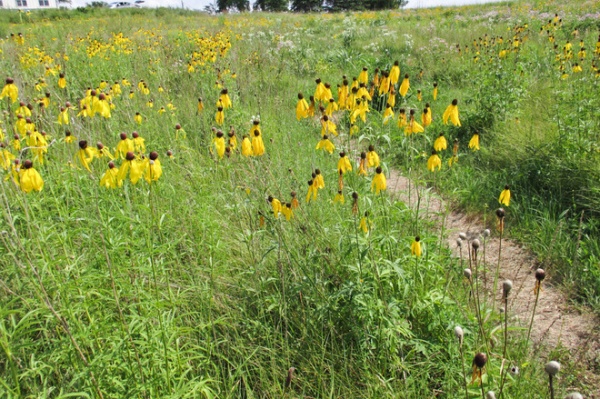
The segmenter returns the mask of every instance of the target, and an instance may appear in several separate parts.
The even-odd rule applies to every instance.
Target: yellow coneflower
[[[440,158],[437,154],[436,150],[433,150],[427,162],[427,167],[431,172],[435,172],[437,168],[438,171],[441,170],[441,160]]]
[[[335,148],[334,144],[330,141],[327,135],[324,135],[320,141],[317,144],[315,148],[317,150],[322,150],[326,151],[330,154],[332,154],[335,149]]]
[[[361,152],[360,156],[360,160],[358,172],[359,175],[367,176],[367,156],[365,152]]]
[[[479,134],[476,132],[475,132],[469,142],[468,146],[471,150],[476,151],[480,150],[480,145]]]
[[[14,80],[13,79],[9,77],[10,78],[6,78],[6,83],[4,87],[0,93],[0,100],[6,97],[10,98],[12,102],[13,103],[17,101],[18,97],[18,87],[14,84]]]
[[[296,116],[297,120],[300,120],[308,117],[308,113],[309,107],[308,103],[304,97],[302,93],[298,93],[298,101],[296,107]]]
[[[389,72],[389,76],[390,82],[392,86],[396,84],[399,80],[400,74],[401,73],[399,65],[399,61],[395,61],[392,67]]]
[[[255,129],[254,131],[254,135],[251,142],[252,148],[252,154],[255,156],[262,156],[265,152],[265,148],[264,143],[262,139],[261,133],[259,129]]]
[[[217,131],[216,135],[213,140],[213,143],[217,153],[217,154],[221,160],[222,159],[225,153],[225,141],[223,133],[221,130]]]
[[[377,167],[375,176],[373,178],[371,185],[371,191],[375,191],[376,195],[380,193],[380,191],[385,191],[387,188],[387,182],[385,176],[382,171],[382,167]]]
[[[223,125],[224,121],[224,116],[223,107],[221,106],[219,106],[215,115],[215,120],[216,124],[220,126]]]
[[[434,149],[438,152],[440,152],[447,149],[447,141],[445,137],[443,132],[441,132],[434,142]]]
[[[338,173],[344,174],[345,173],[349,171],[352,171],[352,165],[349,159],[344,151],[343,151],[339,153],[340,158],[338,162],[337,167]]]
[[[433,91],[432,96],[434,101],[437,100],[438,94],[438,84],[439,83],[435,82],[433,84]]]
[[[247,157],[252,155],[252,145],[250,139],[245,134],[242,139],[241,150],[242,155]]]
[[[443,123],[447,125],[449,119],[451,123],[456,126],[461,126],[461,121],[460,123],[458,108],[457,103],[458,105],[458,100],[454,99],[451,104],[447,107],[443,115]]]
[[[44,182],[40,174],[33,167],[33,163],[30,159],[23,162],[22,167],[19,172],[19,184],[21,189],[26,193],[33,191],[42,191],[44,184]]]
[[[400,108],[402,109],[399,109],[398,126],[398,128],[402,129],[403,128],[407,126],[407,120],[406,113],[404,108]]]
[[[282,207],[282,206],[281,202],[277,199],[271,196],[270,195],[267,199],[267,200],[270,204],[272,208],[273,212],[275,218],[278,218],[280,213],[281,213]]]
[[[65,89],[67,85],[67,82],[64,73],[60,73],[59,76],[59,78],[57,84],[60,89]]]
[[[411,251],[411,255],[418,257],[420,257],[422,254],[422,250],[419,236],[416,236],[414,240],[411,244],[411,248],[410,246]]]
[[[409,76],[408,74],[405,74],[404,78],[401,84],[399,91],[399,93],[403,98],[407,96],[406,95],[410,87]]]
[[[505,185],[504,189],[501,193],[499,197],[499,203],[503,205],[508,206],[510,205],[511,194],[509,185]]]
[[[369,145],[367,154],[366,155],[367,163],[368,167],[378,167],[380,164],[380,159],[378,154],[377,154],[373,145]]]

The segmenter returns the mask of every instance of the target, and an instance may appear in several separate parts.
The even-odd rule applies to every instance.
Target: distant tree
[[[355,11],[360,10],[373,10],[396,9],[405,5],[409,1],[405,0],[326,0],[326,5],[333,11],[340,11],[351,10]]]
[[[284,11],[288,10],[288,0],[256,0],[254,3],[254,9],[264,11]]]
[[[241,12],[249,10],[250,6],[249,0],[217,0],[218,10],[221,12],[229,10],[236,10]]]
[[[323,1],[321,0],[291,0],[291,7],[292,11],[301,12],[319,11],[322,9]]]
[[[207,13],[212,15],[218,13],[219,10],[218,5],[216,1],[212,1],[214,2],[210,3],[204,7],[204,12],[208,12]]]
[[[101,1],[92,1],[91,3],[87,3],[86,6],[86,7],[97,8],[101,8],[108,7],[109,5],[108,3]]]

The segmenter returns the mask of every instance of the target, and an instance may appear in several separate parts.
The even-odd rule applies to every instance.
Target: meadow
[[[0,66],[7,80],[2,92],[0,266],[0,398],[340,398],[559,398],[598,395],[599,353],[580,358],[563,347],[540,345],[505,310],[512,286],[481,259],[488,236],[514,238],[533,251],[545,272],[531,290],[532,302],[548,282],[566,291],[573,302],[600,314],[599,166],[600,104],[600,1],[590,0],[576,4],[547,0],[526,0],[483,6],[334,14],[261,13],[212,16],[178,9],[0,12]],[[438,218],[426,218],[384,185],[395,170],[484,221],[489,230],[474,238],[440,228]],[[446,236],[462,245],[461,257],[452,256]],[[382,83],[397,61],[397,82]],[[421,115],[428,102],[431,121]]]

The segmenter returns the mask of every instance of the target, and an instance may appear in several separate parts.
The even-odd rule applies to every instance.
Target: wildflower
[[[57,84],[60,89],[65,89],[67,85],[67,82],[64,73],[60,73],[59,76],[59,78]]]
[[[70,131],[66,131],[65,134],[65,143],[71,143],[75,141],[76,140],[76,136],[75,138]]]
[[[475,132],[469,142],[468,147],[474,151],[476,151],[480,150],[479,135],[477,132]]]
[[[368,212],[365,212],[363,217],[361,219],[359,225],[359,229],[361,229],[366,235],[369,231],[369,229],[371,224],[369,220],[368,219]]]
[[[309,117],[313,117],[315,114],[315,100],[314,96],[310,96],[309,101],[310,99],[309,107],[307,111],[307,116]]]
[[[410,115],[408,123],[404,130],[405,135],[408,136],[411,134],[421,133],[425,131],[424,130],[423,126],[418,123],[415,119],[415,111],[416,110],[412,109],[410,111]]]
[[[274,215],[275,219],[279,217],[279,213],[281,213],[282,207],[282,206],[281,202],[277,199],[271,196],[269,196],[267,200],[271,205]]]
[[[380,159],[377,153],[376,153],[373,145],[370,145],[367,154],[366,153],[368,167],[378,167],[380,164]]]
[[[417,91],[417,99],[418,101],[422,101],[422,93],[420,89],[418,90]]]
[[[313,200],[317,200],[318,190],[316,186],[315,188],[314,181],[315,180],[310,180],[306,183],[308,183],[308,191],[306,197],[306,201],[308,204],[311,200],[311,196]]]
[[[396,84],[399,81],[400,73],[399,61],[395,61],[392,67],[389,72],[389,76],[390,82],[392,86]]]
[[[291,203],[292,209],[297,209],[299,206],[299,202],[297,198],[297,195],[295,191],[292,191],[290,195],[291,195]]]
[[[338,135],[337,128],[334,122],[331,121],[327,115],[324,115],[321,119],[321,125],[322,127],[321,132],[322,136],[329,135],[327,134],[332,134],[336,137]]]
[[[154,103],[153,99],[149,99],[146,104],[148,108],[152,108],[154,107]],[[164,108],[163,106],[163,111],[161,112],[164,112]]]
[[[16,112],[17,116],[18,115],[20,114],[23,117],[31,117],[32,113],[30,108],[23,102],[20,102],[20,105]]]
[[[104,146],[101,142],[97,142],[96,146],[95,155],[98,159],[105,157],[111,159],[109,160],[113,160],[114,158],[111,154],[108,148],[104,147]]]
[[[16,157],[8,150],[5,148],[5,144],[1,142],[0,143],[0,165],[4,170],[8,170],[13,161]]]
[[[223,132],[219,130],[218,132],[217,130],[216,136],[213,140],[213,143],[217,153],[217,154],[221,160],[222,159],[225,153],[225,140],[223,136]]]
[[[358,133],[359,129],[360,128],[356,125],[352,123],[350,125],[349,131],[349,135],[351,136],[357,133]]]
[[[433,150],[427,162],[427,167],[431,172],[435,172],[436,168],[441,171],[441,160],[439,156],[437,154],[436,150]]]
[[[19,181],[20,187],[25,193],[29,193],[33,190],[38,191],[42,191],[44,184],[44,182],[40,174],[33,167],[33,163],[30,159],[23,162],[22,167],[19,172]]]
[[[341,191],[340,189],[335,196],[333,202],[336,203],[344,204],[345,202],[345,201],[342,189]]]
[[[101,93],[98,97],[98,101],[95,102],[94,107],[92,112],[100,114],[102,117],[107,118],[111,118],[111,109],[106,97],[105,93]]]
[[[408,74],[405,74],[404,78],[401,84],[399,91],[400,95],[404,98],[406,95],[410,87],[409,76]]]
[[[332,116],[335,111],[338,111],[338,106],[333,97],[329,99],[329,103],[325,111],[325,115]]]
[[[359,167],[358,172],[359,175],[367,176],[367,165],[366,167],[367,162],[366,157],[367,159],[367,155],[365,152],[361,152],[360,157]]]
[[[331,154],[332,154],[335,149],[335,147],[333,143],[329,140],[327,135],[324,135],[321,140],[317,143],[316,150],[317,150],[321,149],[326,151]]]
[[[228,142],[229,146],[231,149],[231,151],[235,151],[235,150],[237,147],[237,138],[235,134],[235,130],[234,130],[233,126],[230,126],[230,130],[228,134]]]
[[[302,93],[298,93],[298,101],[296,107],[296,116],[297,120],[308,117],[308,111],[309,107],[308,103],[304,97]]]
[[[315,173],[314,171],[315,176],[313,177],[314,183],[317,189],[321,189],[325,188],[325,184],[324,179],[320,171],[320,169],[315,169]]]
[[[387,188],[387,182],[385,176],[382,171],[382,167],[377,167],[375,176],[373,178],[371,185],[371,191],[375,191],[377,195],[378,193],[379,195],[380,191],[385,191]]]
[[[142,177],[143,171],[141,163],[135,157],[134,153],[130,151],[125,155],[125,159],[119,169],[117,176],[117,181],[120,186],[125,179],[129,173],[131,183],[135,185],[139,180]]]
[[[419,236],[416,236],[414,240],[411,244],[411,255],[418,257],[420,257],[422,254],[422,250]]]
[[[352,207],[352,212],[355,216],[358,212],[358,197],[359,197],[357,192],[353,192],[352,195],[353,202]]]
[[[343,152],[339,152],[340,158],[337,165],[337,169],[339,173],[343,174],[349,171],[352,171],[352,165],[350,161],[345,152],[341,151]]]
[[[69,120],[68,109],[61,107],[60,110],[60,114],[59,112],[57,123],[61,125],[69,125]]]
[[[359,74],[358,79],[358,83],[364,83],[364,84],[368,83],[368,69],[367,67],[363,67],[361,72]]]
[[[459,143],[457,138],[455,138],[453,144],[453,150],[452,148],[453,156],[449,159],[448,163],[449,167],[450,167],[454,166],[452,165],[458,162],[458,151]]]
[[[404,108],[400,108],[402,109],[399,109],[398,126],[398,128],[402,129],[408,125],[406,114],[406,112]]]
[[[228,108],[232,108],[232,102],[228,94],[228,90],[225,88],[221,90],[219,100],[224,108],[226,109]]]
[[[544,279],[545,279],[546,275],[546,273],[544,269],[538,268],[535,273],[536,282],[534,288],[534,294],[536,295],[540,292],[541,288],[541,284]]]
[[[215,115],[215,120],[216,124],[220,126],[223,125],[224,121],[224,117],[223,108],[222,106],[219,106]]]
[[[396,97],[395,90],[393,86],[390,87],[390,92],[387,100],[386,105],[391,108],[395,107],[396,103]]]
[[[388,93],[390,91],[391,83],[388,72],[384,71],[383,73],[382,71],[382,78],[380,82],[379,88],[378,90],[380,95],[384,95]]]
[[[180,124],[176,124],[175,127],[175,138],[177,141],[180,137],[181,135],[181,138],[185,139],[187,136],[185,131]]]
[[[436,99],[437,101],[438,93],[438,84],[439,83],[435,82],[433,84],[433,94],[432,94],[434,102]]]
[[[292,205],[291,203],[284,203],[286,204],[282,204],[281,211],[281,212],[285,217],[287,221],[289,221],[294,217]]]
[[[316,81],[317,86],[315,90],[314,97],[315,101],[328,101],[330,97],[325,98],[326,92],[325,86],[322,82],[320,78],[319,77]]]
[[[394,117],[394,113],[391,106],[389,105],[388,105],[385,110],[383,114],[383,124],[386,125],[388,124],[389,120],[393,118]]]
[[[443,115],[443,123],[447,125],[449,119],[451,123],[456,126],[461,126],[461,124],[459,119],[458,106],[457,108],[458,100],[454,99],[451,104],[447,107]]]
[[[112,94],[116,97],[119,97],[122,93],[121,85],[120,85],[118,81],[115,81],[111,88],[111,90]]]
[[[7,97],[11,99],[12,103],[16,102],[18,97],[18,87],[14,84],[14,80],[13,79],[9,77],[10,78],[6,78],[6,83],[4,87],[0,93],[0,99]]]
[[[356,121],[357,117],[360,117],[363,122],[366,122],[366,112],[370,112],[369,107],[367,100],[364,97],[362,98],[357,99],[357,105],[352,112],[350,119],[350,122],[353,123]]]
[[[338,109],[342,110],[347,109],[347,101],[349,93],[348,82],[345,78],[342,84],[343,85],[338,88]]]
[[[79,149],[77,154],[77,158],[84,168],[91,172],[89,165],[94,158],[94,152],[88,145],[86,140],[80,140],[79,143]]]
[[[438,137],[434,142],[434,149],[438,152],[442,151],[446,149],[447,149],[447,141],[445,137],[443,132],[441,132]]]
[[[112,161],[108,163],[109,168],[103,175],[100,181],[100,186],[107,188],[114,188],[121,187],[123,182],[122,180],[118,180],[117,177],[119,171],[118,167],[117,169]]]
[[[261,135],[260,129],[255,129],[251,144],[252,146],[252,152],[254,156],[260,156],[264,154],[265,152],[265,148]]]
[[[197,114],[199,114],[203,111],[204,107],[203,101],[202,98],[198,98],[197,107]]]
[[[504,189],[501,193],[499,197],[499,203],[506,206],[509,206],[510,202],[511,194],[509,185],[505,185]]]
[[[15,151],[20,151],[21,149],[21,139],[19,135],[17,134],[15,134],[11,143],[12,146]]]
[[[372,98],[369,92],[367,91],[365,83],[360,83],[359,88],[359,89],[356,94],[356,96],[360,98],[364,98],[368,101],[372,101]]]
[[[132,134],[134,147],[135,151],[139,153],[144,153],[146,150],[145,143],[145,139],[140,136],[135,130]]]
[[[432,119],[430,109],[428,106],[430,104],[427,104],[427,105],[423,110],[421,117],[421,120],[423,127],[427,127],[428,126],[432,123]]]
[[[140,113],[138,112],[137,111],[134,117],[134,121],[138,124],[141,124],[143,120],[143,119]]]
[[[572,68],[572,70],[574,73],[578,73],[583,71],[582,67],[577,63],[575,63]]]
[[[134,144],[133,140],[132,140],[128,138],[126,132],[125,134],[124,132],[120,134],[120,140],[116,148],[116,156],[118,156],[123,159],[125,159],[127,154],[127,153],[132,152],[132,154],[135,149]]]
[[[242,141],[241,147],[241,151],[242,155],[247,157],[252,155],[252,145],[250,140],[248,136],[244,135]]]
[[[473,361],[473,372],[472,379],[471,383],[472,383],[477,380],[477,379],[482,380],[482,376],[483,370],[487,362],[487,355],[483,353],[477,353],[474,358]]]

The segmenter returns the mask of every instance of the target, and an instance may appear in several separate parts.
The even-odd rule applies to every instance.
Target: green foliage
[[[288,0],[256,0],[253,5],[255,10],[266,11],[283,11],[287,10],[288,6]]]

